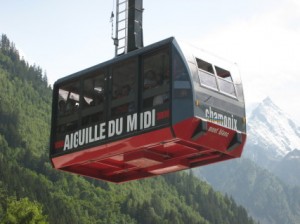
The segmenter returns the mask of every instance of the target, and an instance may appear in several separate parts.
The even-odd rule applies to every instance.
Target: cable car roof
[[[184,41],[179,41],[174,38],[175,37],[171,37],[152,44],[145,47],[111,59],[102,63],[96,65],[57,80],[55,83],[56,84],[62,83],[71,79],[75,79],[84,73],[88,73],[100,68],[125,60],[133,56],[142,54],[151,50],[158,48],[167,44],[173,44],[182,55],[188,63],[196,64],[196,59],[198,58],[206,61],[214,65],[230,71],[234,83],[238,85],[242,83],[239,73],[239,71],[236,63],[230,61],[222,58],[202,49],[189,44]]]
[[[149,50],[158,48],[174,41],[175,41],[175,37],[171,37],[158,42],[157,42],[140,49],[138,49],[111,59],[102,63],[98,64],[88,68],[72,74],[68,76],[58,79],[55,83],[56,84],[62,83],[66,81],[74,78],[75,79],[84,73],[92,72],[94,70],[110,65],[114,63],[118,63],[119,62],[127,59],[133,56],[141,54],[145,52],[148,52]]]

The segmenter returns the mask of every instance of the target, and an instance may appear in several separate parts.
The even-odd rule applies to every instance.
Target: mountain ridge
[[[286,155],[290,152],[297,148],[300,148],[300,127],[283,111],[272,101],[270,97],[267,97],[254,109],[248,120],[248,135],[249,136],[247,143],[248,146],[245,151],[246,156],[252,159],[257,157],[259,153],[257,150],[247,150],[247,148],[259,148],[260,151],[266,155],[263,155],[272,160],[279,161]],[[252,155],[254,151],[257,155]]]

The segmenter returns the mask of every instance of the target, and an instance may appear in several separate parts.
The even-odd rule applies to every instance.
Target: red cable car
[[[50,158],[54,168],[82,175],[118,183],[162,174],[200,166],[230,159],[240,157],[246,140],[245,104],[241,79],[236,65],[216,57],[198,49],[180,44],[173,37],[125,54],[108,61],[61,79],[54,84],[52,113],[52,121]]]

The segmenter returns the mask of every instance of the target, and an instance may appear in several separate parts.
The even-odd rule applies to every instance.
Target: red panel
[[[125,163],[133,165],[137,167],[142,168],[148,167],[160,164],[162,163],[164,159],[162,155],[156,154],[152,152],[148,151],[136,151],[138,152],[129,153],[124,156],[124,161]]]
[[[242,133],[242,144],[234,150],[228,152],[227,149],[234,136],[236,133],[236,131],[229,129],[211,122],[207,122],[207,131],[200,137],[195,140],[191,139],[194,133],[201,120],[197,118],[192,118],[187,120],[186,120],[175,125],[174,129],[176,137],[181,139],[185,141],[189,144],[195,144],[200,147],[207,149],[210,149],[224,153],[234,157],[241,157],[242,150],[246,140],[246,136],[245,133]]]
[[[241,137],[235,131],[218,125],[213,123],[207,122],[206,130],[199,132],[199,125],[201,120],[197,118],[191,118],[177,124],[173,127],[175,136],[173,136],[170,128],[165,128],[142,134],[104,145],[72,153],[58,157],[52,158],[55,168],[95,178],[113,182],[124,182],[181,170],[205,165],[230,159],[235,158],[240,156],[246,139],[246,135],[242,133],[241,138],[233,138],[236,136]],[[231,144],[235,146],[230,148]]]

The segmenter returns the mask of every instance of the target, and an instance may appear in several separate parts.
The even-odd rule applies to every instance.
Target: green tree
[[[32,202],[27,198],[23,198],[19,200],[17,200],[13,197],[11,197],[7,199],[7,207],[5,212],[4,210],[4,216],[0,222],[2,224],[8,224],[6,223],[13,224],[43,224],[47,223],[47,216],[43,215],[42,210],[42,206],[36,202]]]

